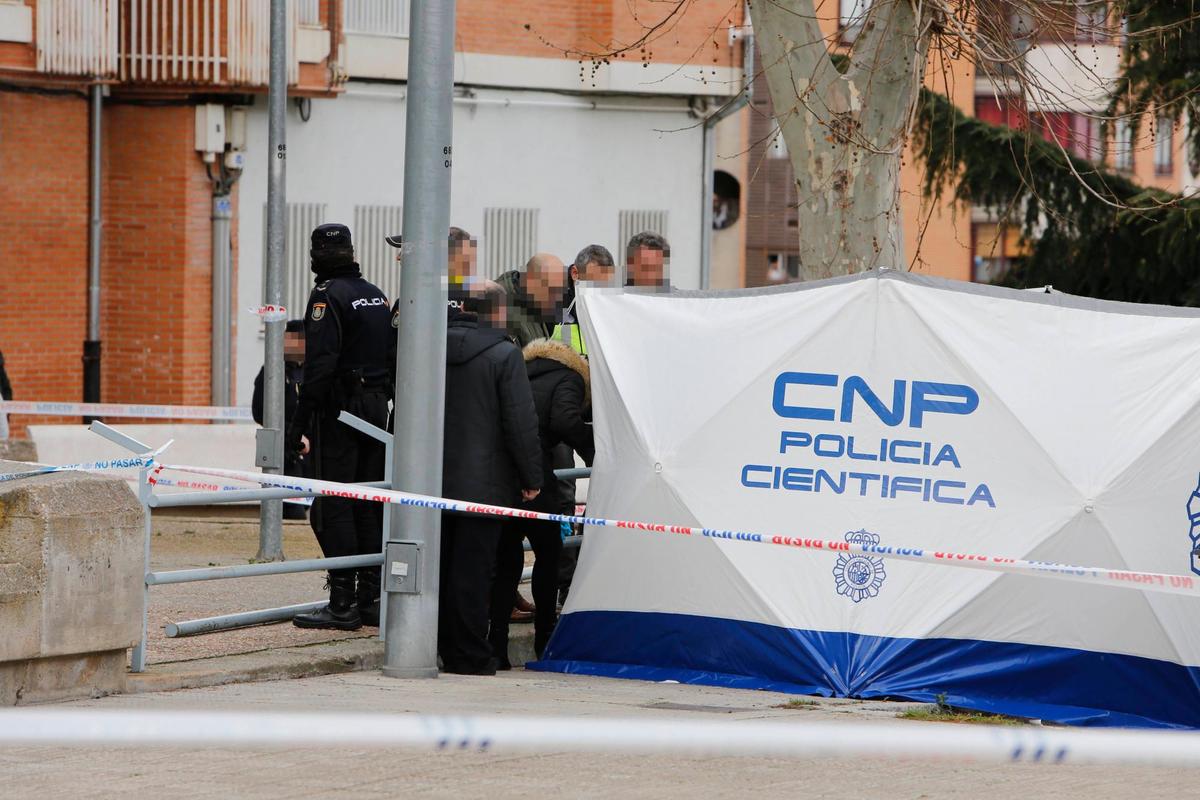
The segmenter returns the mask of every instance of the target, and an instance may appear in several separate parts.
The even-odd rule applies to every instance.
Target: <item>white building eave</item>
[[[728,97],[736,94],[742,87],[741,67],[652,63],[647,66],[638,61],[617,61],[609,65],[600,65],[593,75],[591,63],[584,62],[582,79],[579,62],[560,58],[543,58],[458,52],[455,57],[455,82],[462,85],[589,93]],[[408,42],[407,38],[347,33],[341,58],[351,79],[407,80]]]

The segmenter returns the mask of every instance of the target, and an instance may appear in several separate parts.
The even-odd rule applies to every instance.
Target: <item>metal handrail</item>
[[[292,561],[222,566],[146,573],[145,580],[147,585],[166,585],[213,580],[318,571],[376,566],[383,565],[383,553],[329,558],[308,559]]]
[[[201,581],[379,566],[384,562],[383,553],[350,556],[154,572],[150,570],[151,509],[320,496],[318,492],[280,488],[190,492],[156,495],[149,481],[150,467],[139,471],[138,496],[145,510],[144,576],[141,637],[131,654],[131,672],[145,671],[149,595],[149,587]],[[167,636],[172,637],[222,630],[267,622],[285,621],[318,605],[311,603],[272,609],[258,610],[167,624]],[[93,421],[90,427],[91,431],[138,455],[152,452],[152,447],[99,421]],[[392,435],[346,412],[342,412],[338,419],[355,429],[384,443],[387,449],[387,470],[390,475]],[[590,478],[591,468],[568,468],[554,471],[555,477],[561,479]],[[583,536],[564,537],[564,547],[581,546]],[[362,483],[367,487],[390,488],[390,480]],[[522,583],[529,580],[531,571],[527,568],[522,575]],[[385,517],[383,529],[385,536],[389,528]],[[391,510],[385,505],[385,516]]]

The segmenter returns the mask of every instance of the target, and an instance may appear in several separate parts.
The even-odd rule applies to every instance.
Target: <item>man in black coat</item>
[[[568,490],[553,476],[554,450],[563,443],[579,454],[590,467],[594,456],[592,428],[586,421],[590,398],[590,376],[587,362],[568,345],[556,340],[541,339],[527,345],[523,353],[537,411],[542,454],[544,490],[536,499],[525,504],[526,509],[551,513],[574,513],[574,486]],[[509,612],[514,602],[524,562],[522,541],[528,537],[535,556],[532,585],[535,614],[535,653],[540,658],[556,624],[559,558],[562,551],[560,523],[539,520],[511,519],[505,521],[497,558],[496,580],[493,592],[490,641],[501,662],[501,668],[510,668],[506,660]]]
[[[283,347],[285,364],[284,415],[284,430],[295,415],[300,387],[303,377],[304,345],[304,321],[299,318],[286,322]],[[264,418],[265,365],[255,377],[251,406],[253,420],[261,426]],[[289,476],[308,477],[306,458],[297,452],[285,453],[284,474]],[[283,518],[301,520],[307,518],[304,505],[285,502],[283,506]]]
[[[449,498],[511,507],[522,500],[533,500],[544,483],[536,411],[521,351],[507,338],[496,315],[496,293],[464,300],[464,312],[452,311],[448,322],[443,471],[443,495]],[[445,513],[442,519],[438,647],[445,671],[464,674],[494,674],[498,665],[488,641],[489,609],[494,569],[502,522],[499,518]]]
[[[318,225],[311,235],[311,267],[317,278],[305,314],[305,369],[294,418],[288,422],[285,452],[307,452],[306,437],[312,435],[313,471],[318,479],[347,483],[382,480],[384,472],[384,445],[337,420],[342,409],[382,429],[387,425],[389,393],[389,340],[395,338],[388,301],[379,289],[363,278],[355,258],[348,227],[338,224]],[[382,506],[378,503],[322,496],[315,501],[309,518],[325,557],[379,553],[382,546]],[[294,617],[296,627],[354,630],[365,624],[379,625],[380,568],[330,570],[330,603],[318,612]]]

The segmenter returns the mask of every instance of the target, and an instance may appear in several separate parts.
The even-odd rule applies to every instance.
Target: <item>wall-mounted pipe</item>
[[[751,102],[753,95],[754,67],[754,41],[752,35],[745,35],[743,52],[744,87],[734,99],[704,119],[702,149],[702,189],[700,268],[700,289],[709,289],[711,284],[713,219],[712,198],[714,191],[714,169],[715,127],[722,120],[732,115]],[[747,25],[743,30],[750,30]]]
[[[102,237],[102,132],[103,86],[97,82],[91,87],[90,116],[89,250],[87,312],[87,335],[83,345],[83,402],[101,402],[101,336],[100,313]]]

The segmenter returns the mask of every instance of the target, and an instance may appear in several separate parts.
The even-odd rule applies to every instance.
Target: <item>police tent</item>
[[[594,290],[582,294],[583,324],[591,360],[597,449],[588,515],[710,529],[714,536],[589,526],[577,574],[557,631],[537,669],[862,698],[904,698],[1076,724],[1200,727],[1200,599],[1155,591],[1133,580],[1125,587],[891,559],[871,552],[944,552],[1171,574],[1183,585],[1200,579],[1200,494],[1200,311],[1105,302],[1056,293],[1015,291],[884,270],[797,286],[723,293]],[[832,540],[847,547],[788,547]]]

